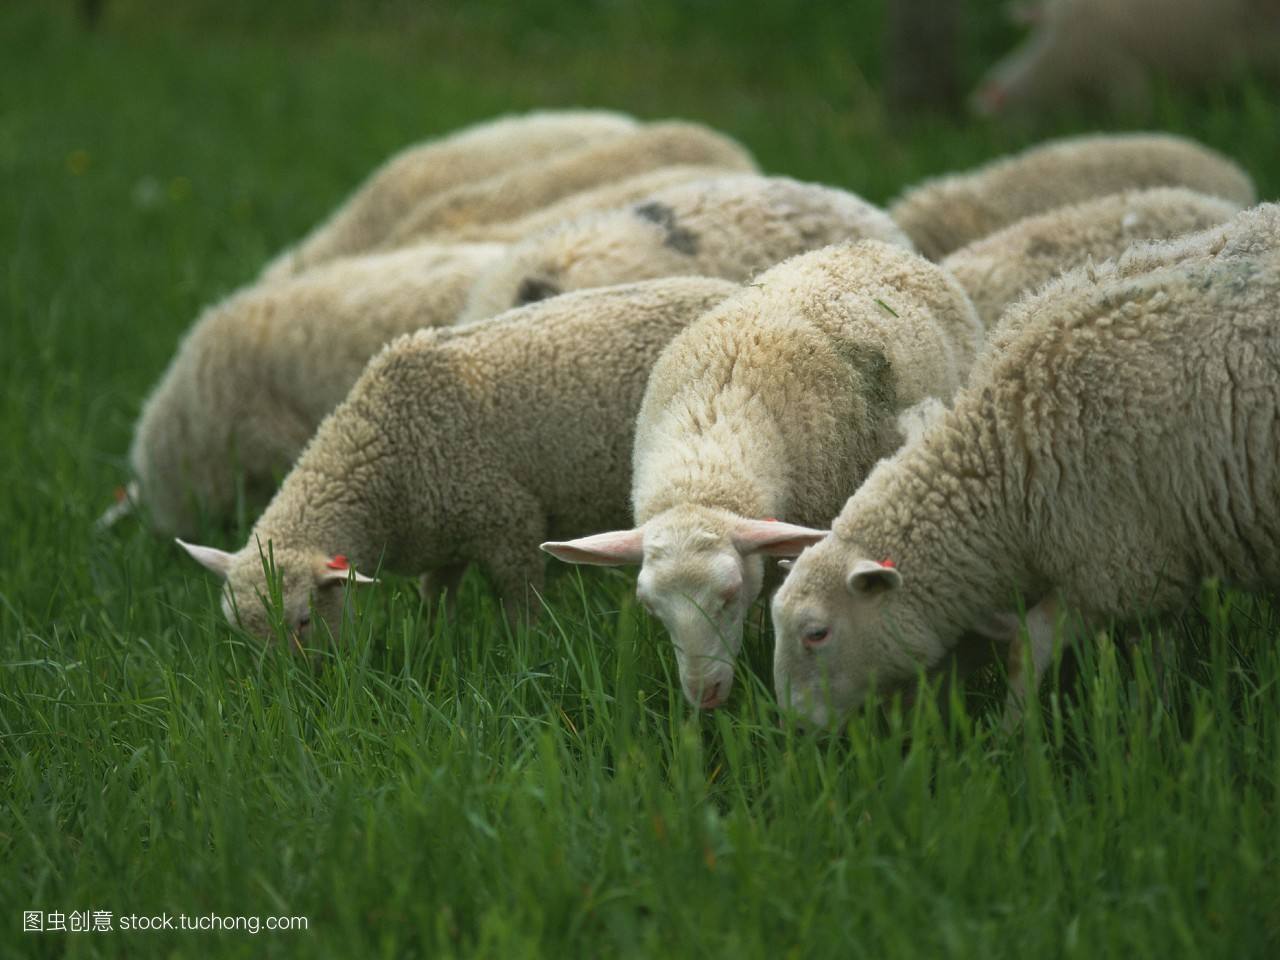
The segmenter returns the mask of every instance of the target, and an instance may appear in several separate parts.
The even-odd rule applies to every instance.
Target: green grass
[[[1280,133],[1273,92],[1246,79],[1194,95],[1163,93],[1144,119],[1063,114],[1017,130],[888,115],[878,102],[880,10],[874,3],[810,11],[723,1],[498,5],[467,2],[442,10],[384,1],[362,18],[355,4],[156,3],[109,0],[102,29],[88,34],[55,2],[0,8],[0,379],[0,956],[938,956],[1266,956],[1280,951],[1280,658],[1275,611],[1266,603],[1207,590],[1203,611],[1145,641],[1165,645],[1166,670],[1103,642],[1083,649],[1076,677],[1016,734],[1000,733],[994,693],[981,685],[951,696],[945,720],[932,702],[855,717],[843,738],[806,737],[779,720],[770,694],[768,637],[756,638],[728,709],[695,717],[678,700],[668,640],[634,607],[626,574],[558,577],[539,626],[509,637],[479,582],[467,581],[459,624],[447,630],[426,616],[407,580],[368,593],[357,630],[316,669],[275,651],[259,652],[219,620],[214,583],[135,523],[101,535],[91,525],[123,475],[123,453],[140,401],[200,308],[250,279],[265,260],[320,218],[376,163],[399,145],[508,109],[579,104],[703,119],[742,139],[769,170],[846,185],[878,201],[925,173],[965,165],[1054,133],[1138,124],[1190,133],[1240,158],[1268,198],[1280,193]],[[308,932],[23,934],[22,910],[135,914],[305,915]],[[990,13],[968,24],[966,70],[974,74],[1013,38]]]

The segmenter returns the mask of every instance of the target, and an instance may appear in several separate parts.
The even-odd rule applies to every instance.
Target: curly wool
[[[636,131],[571,150],[482,179],[467,183],[418,204],[396,224],[382,246],[390,248],[425,239],[453,238],[459,229],[514,220],[578,193],[648,171],[679,165],[706,165],[747,172],[757,169],[748,151],[728,137],[700,124],[671,121],[646,125]]]
[[[888,210],[924,255],[936,261],[959,248],[1029,216],[1125,190],[1169,186],[1183,187],[1244,206],[1255,202],[1255,189],[1249,176],[1232,160],[1194,141],[1172,135],[1139,133],[1077,137],[1052,141],[972,170],[925,181],[909,189]]]
[[[499,244],[424,245],[391,253],[336,260],[296,278],[252,287],[207,310],[182,341],[171,363],[144,404],[128,456],[139,496],[157,530],[188,536],[197,528],[200,515],[220,520],[235,503],[237,476],[241,470],[250,497],[265,497],[290,466],[325,414],[341,401],[373,355],[396,336],[423,327],[453,324],[475,277],[504,253]]]
[[[526,114],[501,117],[466,127],[449,135],[405,148],[383,163],[329,217],[292,248],[277,256],[263,271],[262,280],[283,279],[331,259],[368,252],[385,240],[395,225],[412,207],[450,190],[531,163],[632,132],[640,126],[633,118],[609,111],[537,111]]]
[[[1056,276],[1080,266],[1118,256],[1134,243],[1175,237],[1229,221],[1240,209],[1239,205],[1182,188],[1157,188],[1114,194],[1029,217],[961,248],[941,261],[941,266],[953,274],[967,291],[985,327],[990,331],[1008,306]]]
[[[635,203],[655,192],[678,184],[741,172],[741,167],[731,164],[727,166],[687,164],[678,164],[657,168],[573,193],[544,207],[512,220],[463,226],[450,233],[457,241],[480,242],[518,242],[568,221]]]
[[[1194,598],[1203,578],[1215,575],[1247,587],[1274,586],[1280,574],[1280,342],[1275,335],[1280,289],[1280,247],[1275,243],[1278,208],[1252,210],[1193,239],[1150,245],[1127,263],[1124,257],[1092,276],[1075,270],[1018,307],[1026,319],[1004,331],[955,403],[916,443],[880,465],[845,506],[828,537],[801,556],[774,602],[777,689],[820,723],[856,706],[870,692],[873,673],[881,690],[912,678],[918,666],[936,667],[966,631],[1052,596],[1091,620],[1168,613]],[[892,582],[873,561],[894,559],[902,585],[869,593],[847,585],[871,566],[872,585]],[[821,626],[830,630],[820,649],[805,643]]]
[[[476,281],[464,312],[465,319],[478,319],[518,305],[572,290],[656,277],[687,274],[715,276],[742,282],[788,257],[837,242],[863,238],[879,239],[910,249],[910,241],[884,212],[853,194],[838,189],[779,177],[735,175],[690,182],[657,191],[630,206],[562,224],[521,242]]]

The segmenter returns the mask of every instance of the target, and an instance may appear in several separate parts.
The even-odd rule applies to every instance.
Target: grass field
[[[728,708],[695,717],[676,693],[668,640],[634,605],[626,573],[557,576],[539,626],[509,637],[480,581],[467,581],[459,624],[446,630],[425,616],[409,580],[369,592],[358,629],[315,671],[274,650],[263,654],[221,622],[210,578],[134,522],[103,535],[91,526],[124,474],[124,450],[141,400],[200,308],[245,282],[397,146],[500,112],[539,106],[593,105],[706,120],[743,140],[768,170],[845,185],[881,202],[909,181],[1062,132],[1141,125],[1190,133],[1241,159],[1269,199],[1280,195],[1280,133],[1275,94],[1244,77],[1196,95],[1161,93],[1145,118],[1062,115],[1016,129],[889,115],[879,104],[879,5],[750,5],[727,0],[454,5],[445,11],[400,3],[272,4],[111,0],[96,32],[53,1],[0,6],[0,379],[0,956],[336,957],[554,956],[921,957],[1276,956],[1280,949],[1280,645],[1272,606],[1207,587],[1202,611],[1145,639],[1177,652],[1167,673],[1103,640],[1083,651],[1073,680],[1017,733],[1000,732],[992,684],[950,694],[946,720],[932,702],[855,717],[843,738],[805,737],[779,719],[770,693],[768,637],[756,637]],[[127,916],[306,917],[306,931],[121,931]],[[112,933],[23,933],[25,911],[110,911]],[[971,77],[1015,38],[990,12],[967,24],[965,66]],[[207,531],[207,541],[238,547],[252,518],[233,531]]]

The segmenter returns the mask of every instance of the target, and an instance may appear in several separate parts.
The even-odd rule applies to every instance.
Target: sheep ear
[[[563,542],[546,542],[539,545],[542,550],[565,562],[579,564],[612,566],[642,563],[643,557],[643,529],[637,528],[629,530],[612,531]]]
[[[339,554],[329,558],[317,569],[316,580],[318,587],[336,583],[345,583],[349,577],[357,584],[373,584],[379,582],[376,578],[368,576],[354,569],[344,555]]]
[[[769,556],[791,558],[798,556],[803,550],[825,538],[830,531],[812,529],[771,519],[763,520],[750,520],[744,519],[737,523],[731,535],[737,551],[744,556],[759,553]]]
[[[225,579],[235,555],[215,548],[187,543],[176,537],[175,542],[181,547],[194,559],[207,569]]]
[[[870,560],[860,560],[853,564],[846,577],[846,584],[851,593],[858,596],[871,596],[889,592],[898,589],[902,583],[902,576],[894,566]]]

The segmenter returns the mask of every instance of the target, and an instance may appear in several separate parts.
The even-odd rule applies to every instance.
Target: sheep
[[[632,498],[636,527],[565,542],[548,542],[542,547],[563,561],[606,565],[641,564],[636,593],[642,605],[664,622],[674,641],[683,691],[693,707],[714,708],[728,699],[746,613],[762,591],[763,555],[792,556],[821,533],[804,524],[826,524],[878,459],[898,446],[897,414],[929,397],[947,398],[960,385],[983,336],[975,312],[958,283],[943,270],[899,246],[866,239],[828,247],[785,260],[678,336],[655,365],[637,421]]]
[[[1195,597],[1202,579],[1214,575],[1247,587],[1277,584],[1280,571],[1280,341],[1275,335],[1280,289],[1280,253],[1275,207],[1243,213],[1225,227],[1210,230],[1221,242],[1152,244],[1147,265],[1163,256],[1166,265],[1129,272],[1122,259],[1095,278],[1087,269],[1071,272],[1016,308],[1026,319],[1002,330],[954,404],[913,443],[879,465],[841,511],[828,535],[801,555],[774,598],[775,684],[779,702],[819,726],[833,726],[868,697],[908,685],[920,669],[935,670],[966,636],[986,637],[1010,648],[1011,708],[1050,660],[1058,616],[1070,607],[1089,623],[1171,613]],[[1026,603],[1030,663],[1017,639],[1019,600]]]
[[[521,115],[505,116],[466,127],[448,136],[407,147],[382,164],[333,214],[295,246],[276,257],[263,271],[262,280],[284,279],[327,260],[367,252],[383,241],[396,223],[414,205],[459,186],[486,178],[524,164],[539,162],[557,154],[627,134],[640,126],[632,117],[606,111],[539,111]]]
[[[883,211],[845,191],[786,178],[739,174],[679,184],[651,194],[629,207],[591,215],[558,225],[519,244],[477,279],[462,315],[464,320],[480,319],[508,308],[570,290],[670,275],[692,274],[721,277],[740,282],[790,256],[850,238],[877,238],[911,249],[911,243]]]
[[[1007,306],[1055,276],[1091,261],[1105,260],[1118,255],[1135,242],[1175,237],[1228,221],[1239,211],[1239,205],[1182,188],[1158,188],[1113,194],[1028,217],[964,247],[942,260],[941,265],[955,276],[971,297],[985,328],[992,329]]]
[[[270,615],[258,598],[270,595],[260,549],[272,556],[281,577],[286,623],[298,642],[309,638],[311,601],[335,638],[340,631],[341,584],[352,569],[366,578],[378,568],[410,574],[434,570],[443,586],[454,585],[469,561],[483,566],[511,621],[520,616],[527,586],[540,591],[544,572],[538,543],[549,535],[571,535],[625,518],[635,418],[650,367],[664,346],[683,326],[736,291],[736,284],[713,278],[682,277],[582,291],[509,312],[482,324],[413,333],[395,340],[373,359],[344,402],[322,424],[238,553],[185,545],[194,558],[226,579],[222,608],[254,636],[270,637]]]
[[[606,211],[634,203],[657,191],[682,183],[738,172],[738,168],[709,165],[678,164],[660,167],[574,193],[514,220],[463,226],[451,232],[451,237],[459,241],[492,242],[518,242],[563,222],[573,220],[588,214]]]
[[[1031,112],[1082,95],[1104,100],[1113,108],[1130,109],[1146,106],[1149,74],[1156,72],[1196,82],[1225,75],[1243,60],[1271,66],[1280,50],[1280,14],[1273,0],[1046,0],[1024,9],[1024,18],[1034,26],[1027,41],[986,73],[969,101],[972,111],[985,116]]]
[[[399,221],[382,246],[390,248],[425,239],[452,238],[458,230],[470,226],[511,221],[580,192],[644,172],[676,165],[709,165],[745,172],[757,170],[751,155],[737,142],[704,126],[685,122],[652,123],[634,132],[569,151],[480,180],[470,182],[419,204]]]
[[[1182,186],[1245,206],[1255,202],[1255,189],[1248,175],[1231,160],[1191,140],[1166,134],[1089,135],[1052,141],[967,172],[929,180],[910,188],[888,210],[923,255],[937,261],[959,248],[1027,216],[1123,190],[1165,186]]]
[[[173,360],[142,408],[128,455],[133,478],[125,504],[145,504],[152,524],[161,532],[192,536],[201,515],[221,519],[235,503],[238,467],[252,496],[270,493],[325,415],[343,399],[371,356],[397,335],[426,326],[454,323],[473,279],[506,249],[499,244],[424,245],[390,253],[339,259],[295,278],[247,288],[206,311],[181,343]],[[126,509],[117,506],[102,521],[115,521]]]

